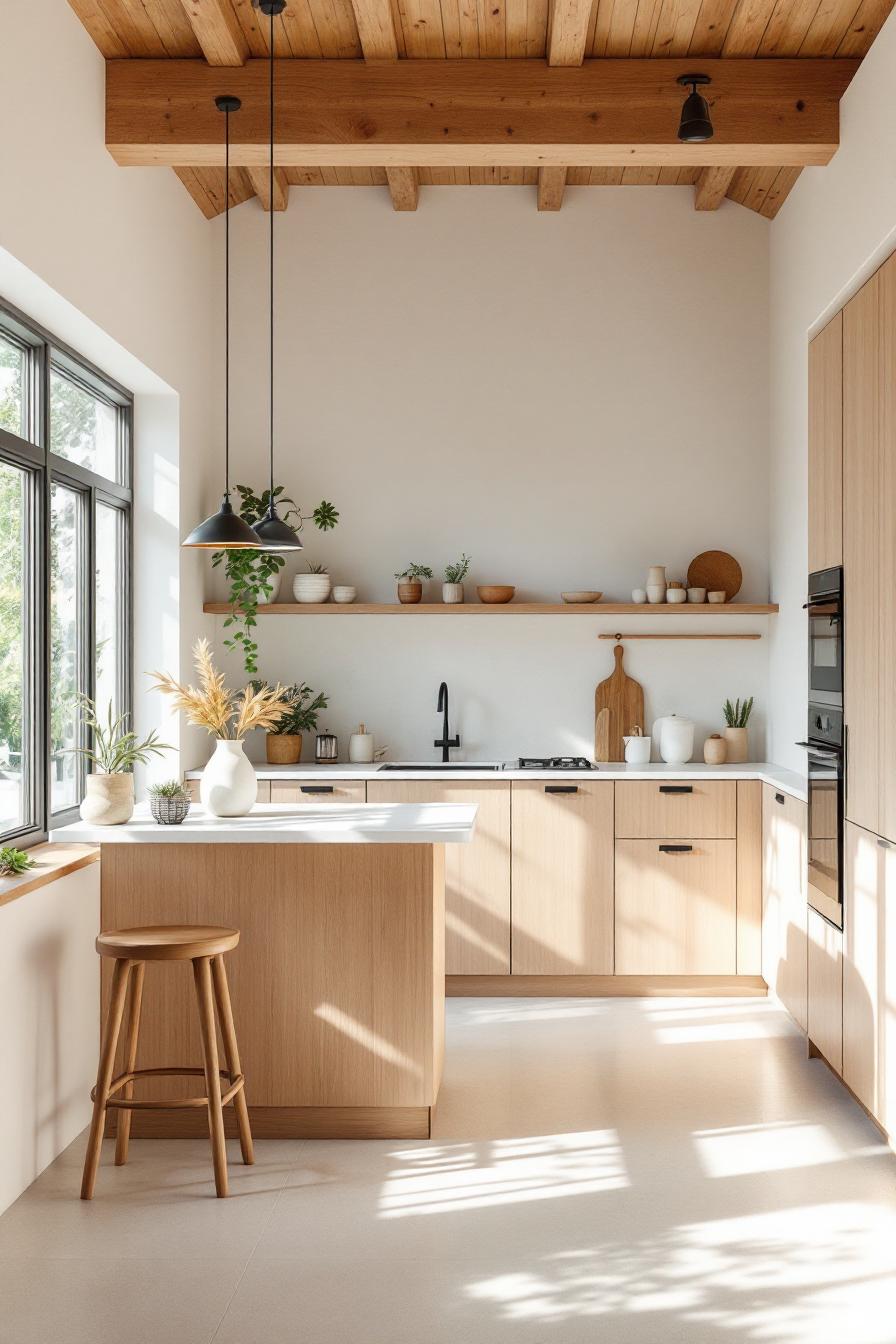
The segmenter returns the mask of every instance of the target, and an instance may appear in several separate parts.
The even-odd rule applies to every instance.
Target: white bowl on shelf
[[[334,602],[340,604],[348,604],[354,602],[357,596],[357,591],[356,587],[348,585],[335,585],[332,590],[332,597]]]
[[[293,582],[293,591],[296,602],[302,604],[316,604],[325,603],[329,598],[331,586],[331,581],[329,573],[300,573],[295,576]]]

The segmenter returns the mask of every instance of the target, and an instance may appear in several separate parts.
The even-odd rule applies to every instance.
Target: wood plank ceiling
[[[553,65],[580,65],[585,59],[642,58],[863,58],[896,0],[289,0],[277,27],[277,55],[302,59],[391,61],[403,59],[539,59]],[[396,210],[416,209],[420,186],[532,185],[539,210],[559,210],[566,185],[693,185],[696,209],[716,209],[725,197],[772,219],[798,178],[800,167],[576,167],[504,166],[396,167],[292,166],[276,170],[273,208],[286,209],[290,186],[381,186],[390,190]],[[106,59],[202,59],[214,66],[242,66],[247,59],[268,56],[268,20],[247,0],[68,0]],[[211,218],[225,209],[223,169],[197,166],[174,169],[204,214]],[[242,166],[232,170],[230,205],[258,196],[263,208],[271,208],[267,172]]]

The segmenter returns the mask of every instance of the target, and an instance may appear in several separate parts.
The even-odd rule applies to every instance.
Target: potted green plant
[[[254,637],[258,606],[275,600],[285,562],[282,554],[248,548],[215,552],[213,566],[223,565],[229,587],[228,598],[231,610],[223,626],[233,632],[224,639],[225,649],[242,653],[246,674],[250,676],[257,672],[257,643]],[[304,523],[311,520],[320,531],[332,530],[337,524],[340,515],[331,502],[324,500],[308,515],[304,515],[293,499],[284,495],[284,486],[275,486],[273,497],[284,520],[300,532]],[[238,485],[233,488],[239,498],[239,514],[250,526],[260,521],[267,512],[271,495],[268,489],[257,495],[249,486]]]
[[[190,810],[191,800],[188,790],[182,783],[176,780],[171,780],[149,786],[147,791],[150,803],[150,811],[157,824],[170,825],[179,825],[184,821]]]
[[[460,560],[445,567],[442,594],[443,604],[458,604],[464,602],[464,592],[463,581],[468,572],[471,559],[462,553]]]
[[[26,851],[20,850],[12,846],[0,847],[0,877],[9,877],[20,876],[36,866],[36,862]]]
[[[395,577],[398,581],[398,594],[399,602],[403,604],[415,604],[421,601],[423,589],[422,581],[433,578],[431,567],[411,564],[403,571],[395,573]]]
[[[286,707],[277,723],[267,729],[266,742],[266,760],[272,764],[295,764],[300,761],[303,743],[303,733],[316,730],[319,713],[328,706],[328,697],[323,693],[315,694],[305,682],[283,688],[283,695],[286,702]]]
[[[145,764],[151,755],[157,755],[173,748],[160,741],[154,729],[141,741],[134,732],[125,728],[130,716],[126,712],[114,718],[110,702],[105,722],[99,719],[94,700],[82,694],[79,698],[82,722],[90,731],[92,745],[68,749],[75,754],[85,757],[94,768],[85,779],[85,795],[79,809],[82,820],[98,825],[113,825],[127,823],[134,811],[133,769],[137,763]]]
[[[755,698],[751,697],[742,702],[738,698],[732,706],[731,700],[726,700],[723,710],[726,724],[725,737],[727,744],[727,763],[732,764],[744,763],[749,759],[748,748],[748,723]]]
[[[296,602],[304,604],[314,604],[327,602],[330,594],[331,584],[330,576],[323,564],[313,564],[309,562],[307,568],[307,572],[296,574],[293,581],[293,591]]]

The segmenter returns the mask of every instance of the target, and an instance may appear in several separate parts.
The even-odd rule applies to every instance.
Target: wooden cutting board
[[[623,667],[624,650],[620,643],[614,647],[615,667],[612,675],[598,685],[595,692],[595,757],[600,760],[599,749],[608,750],[608,755],[603,758],[612,761],[624,761],[623,736],[632,734],[634,727],[644,725],[644,698],[642,686],[626,674]],[[600,717],[603,710],[609,710],[609,723]]]

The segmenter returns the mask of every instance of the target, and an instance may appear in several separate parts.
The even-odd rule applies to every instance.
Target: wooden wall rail
[[[580,67],[553,67],[540,60],[405,61],[367,64],[351,61],[284,60],[278,63],[278,165],[376,165],[380,167],[467,165],[726,165],[730,167],[823,164],[831,158],[839,141],[839,100],[859,65],[855,60],[700,60],[700,68],[712,76],[711,99],[716,136],[705,145],[682,144],[675,138],[682,93],[675,80],[694,60],[641,60],[587,61]],[[106,141],[112,156],[122,165],[212,166],[223,164],[222,126],[213,99],[222,89],[223,71],[198,60],[110,60],[106,68]],[[233,123],[232,163],[256,168],[268,159],[267,62],[256,59],[226,71],[227,90],[243,98],[243,109]]]

